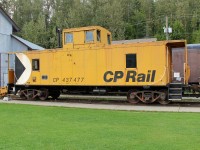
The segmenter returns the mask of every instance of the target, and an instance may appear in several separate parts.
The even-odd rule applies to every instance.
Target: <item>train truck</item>
[[[60,96],[60,92],[64,90],[68,92],[95,93],[102,93],[102,94],[114,92],[125,93],[127,94],[127,100],[131,103],[135,104],[141,101],[145,103],[152,103],[157,101],[161,104],[167,104],[172,101],[182,100],[183,87],[187,85],[190,72],[188,65],[186,41],[184,40],[147,42],[142,43],[112,44],[112,37],[110,32],[104,28],[99,26],[91,26],[87,27],[75,28],[67,29],[63,29],[62,34],[62,48],[30,51],[20,52],[15,54],[15,82],[10,84],[9,89],[14,86],[15,92],[19,93],[20,97],[29,99],[33,99],[37,97],[42,100],[46,99],[50,96],[53,98],[57,98]],[[174,48],[180,48],[184,49],[183,62],[181,68],[185,75],[181,76],[173,71],[172,52]],[[177,80],[177,78],[181,78],[181,80]]]

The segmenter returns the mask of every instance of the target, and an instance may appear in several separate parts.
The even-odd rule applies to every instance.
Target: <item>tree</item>
[[[123,17],[123,10],[121,6],[121,3],[123,2],[116,0],[109,0],[108,3],[107,3],[100,9],[102,14],[98,17],[102,19],[98,22],[98,25],[102,25],[104,27],[108,29],[112,32],[112,38],[115,40],[119,40],[124,39],[124,33],[125,33]]]
[[[185,39],[184,31],[184,27],[182,23],[180,22],[182,21],[178,21],[178,20],[174,22],[172,26],[172,29],[173,31],[170,37],[172,40],[176,40]]]
[[[43,1],[41,0],[17,0],[13,3],[15,3],[15,11],[14,9],[13,19],[21,29],[25,23],[26,24],[28,22],[33,21],[31,20],[35,21],[37,20],[39,15],[42,14],[43,16]]]
[[[200,30],[197,30],[193,32],[192,35],[192,39],[193,43],[200,43]]]
[[[1,5],[8,13],[22,30],[18,35],[36,42],[48,48],[52,48],[57,46],[56,27],[67,28],[97,25],[102,26],[110,30],[112,33],[114,40],[139,38],[150,37],[154,36],[158,38],[158,40],[165,40],[165,35],[162,28],[165,26],[165,16],[168,16],[169,20],[169,25],[173,27],[173,32],[170,39],[179,39],[186,38],[191,43],[196,40],[195,35],[198,35],[198,33],[200,22],[200,1],[188,0],[44,0],[0,0]],[[37,29],[41,32],[36,34],[39,39],[34,39]],[[38,25],[43,30],[38,29]],[[39,38],[44,36],[47,38]]]
[[[124,14],[123,18],[125,31],[125,39],[132,39],[137,38],[144,37],[145,27],[144,13],[142,11],[142,1],[138,0],[124,0],[126,1],[121,0],[123,1],[121,2]],[[141,33],[143,34],[140,34]]]
[[[31,20],[31,21],[25,24],[22,29],[22,37],[34,43],[44,47],[48,47],[48,38],[46,29],[45,18],[44,16],[40,15],[36,21]]]
[[[93,18],[92,15],[92,11],[89,6],[90,6],[90,1],[86,1],[82,0],[83,1],[77,0],[75,0],[73,6],[69,9],[68,18],[68,27],[80,27],[87,26],[91,25],[91,22]]]
[[[146,35],[144,36],[148,37],[152,36],[154,31],[154,21],[155,15],[154,17],[155,13],[154,14],[155,7],[154,0],[142,0],[141,5],[142,8],[141,9],[142,14],[144,14],[145,26],[145,33]]]
[[[15,5],[14,4],[15,0],[0,0],[0,6],[7,12],[9,16],[12,16],[13,14],[14,9]]]

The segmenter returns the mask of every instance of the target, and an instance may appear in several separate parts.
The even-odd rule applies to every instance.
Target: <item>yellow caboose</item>
[[[56,99],[60,94],[61,90],[65,89],[69,92],[107,93],[112,92],[126,92],[128,100],[132,103],[137,103],[138,101],[142,101],[146,103],[151,103],[157,100],[161,103],[165,104],[174,99],[179,100],[182,98],[182,85],[187,84],[189,75],[187,64],[187,50],[185,41],[164,41],[140,43],[118,44],[112,44],[111,33],[107,30],[99,26],[91,26],[89,27],[76,28],[68,29],[64,29],[62,33],[62,38],[63,48],[56,49],[40,50],[24,52],[16,54],[15,71],[15,75],[17,79],[15,85],[17,91],[20,90],[21,97],[32,98],[39,96],[40,99],[46,99],[49,95]],[[185,73],[180,82],[175,82],[172,58],[172,50],[179,47],[185,47],[185,52],[183,68]]]

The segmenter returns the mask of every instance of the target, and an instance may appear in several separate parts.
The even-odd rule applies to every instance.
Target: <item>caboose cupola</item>
[[[68,29],[64,29],[63,32],[63,48],[69,49],[74,48],[85,48],[97,46],[101,46],[110,45],[111,43],[111,33],[107,30],[99,26],[92,26],[88,27],[76,28]]]

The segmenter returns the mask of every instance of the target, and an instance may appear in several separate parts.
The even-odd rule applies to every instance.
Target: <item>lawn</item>
[[[198,150],[200,146],[200,113],[187,113],[145,112],[123,111],[98,110],[65,108],[61,107],[53,107],[35,106],[11,104],[0,104],[0,150],[4,149],[7,150],[30,150],[28,149],[37,150],[49,150],[53,149],[60,150],[102,150],[106,149],[111,150],[141,150],[139,149],[148,150],[178,150],[176,149],[185,150]]]

